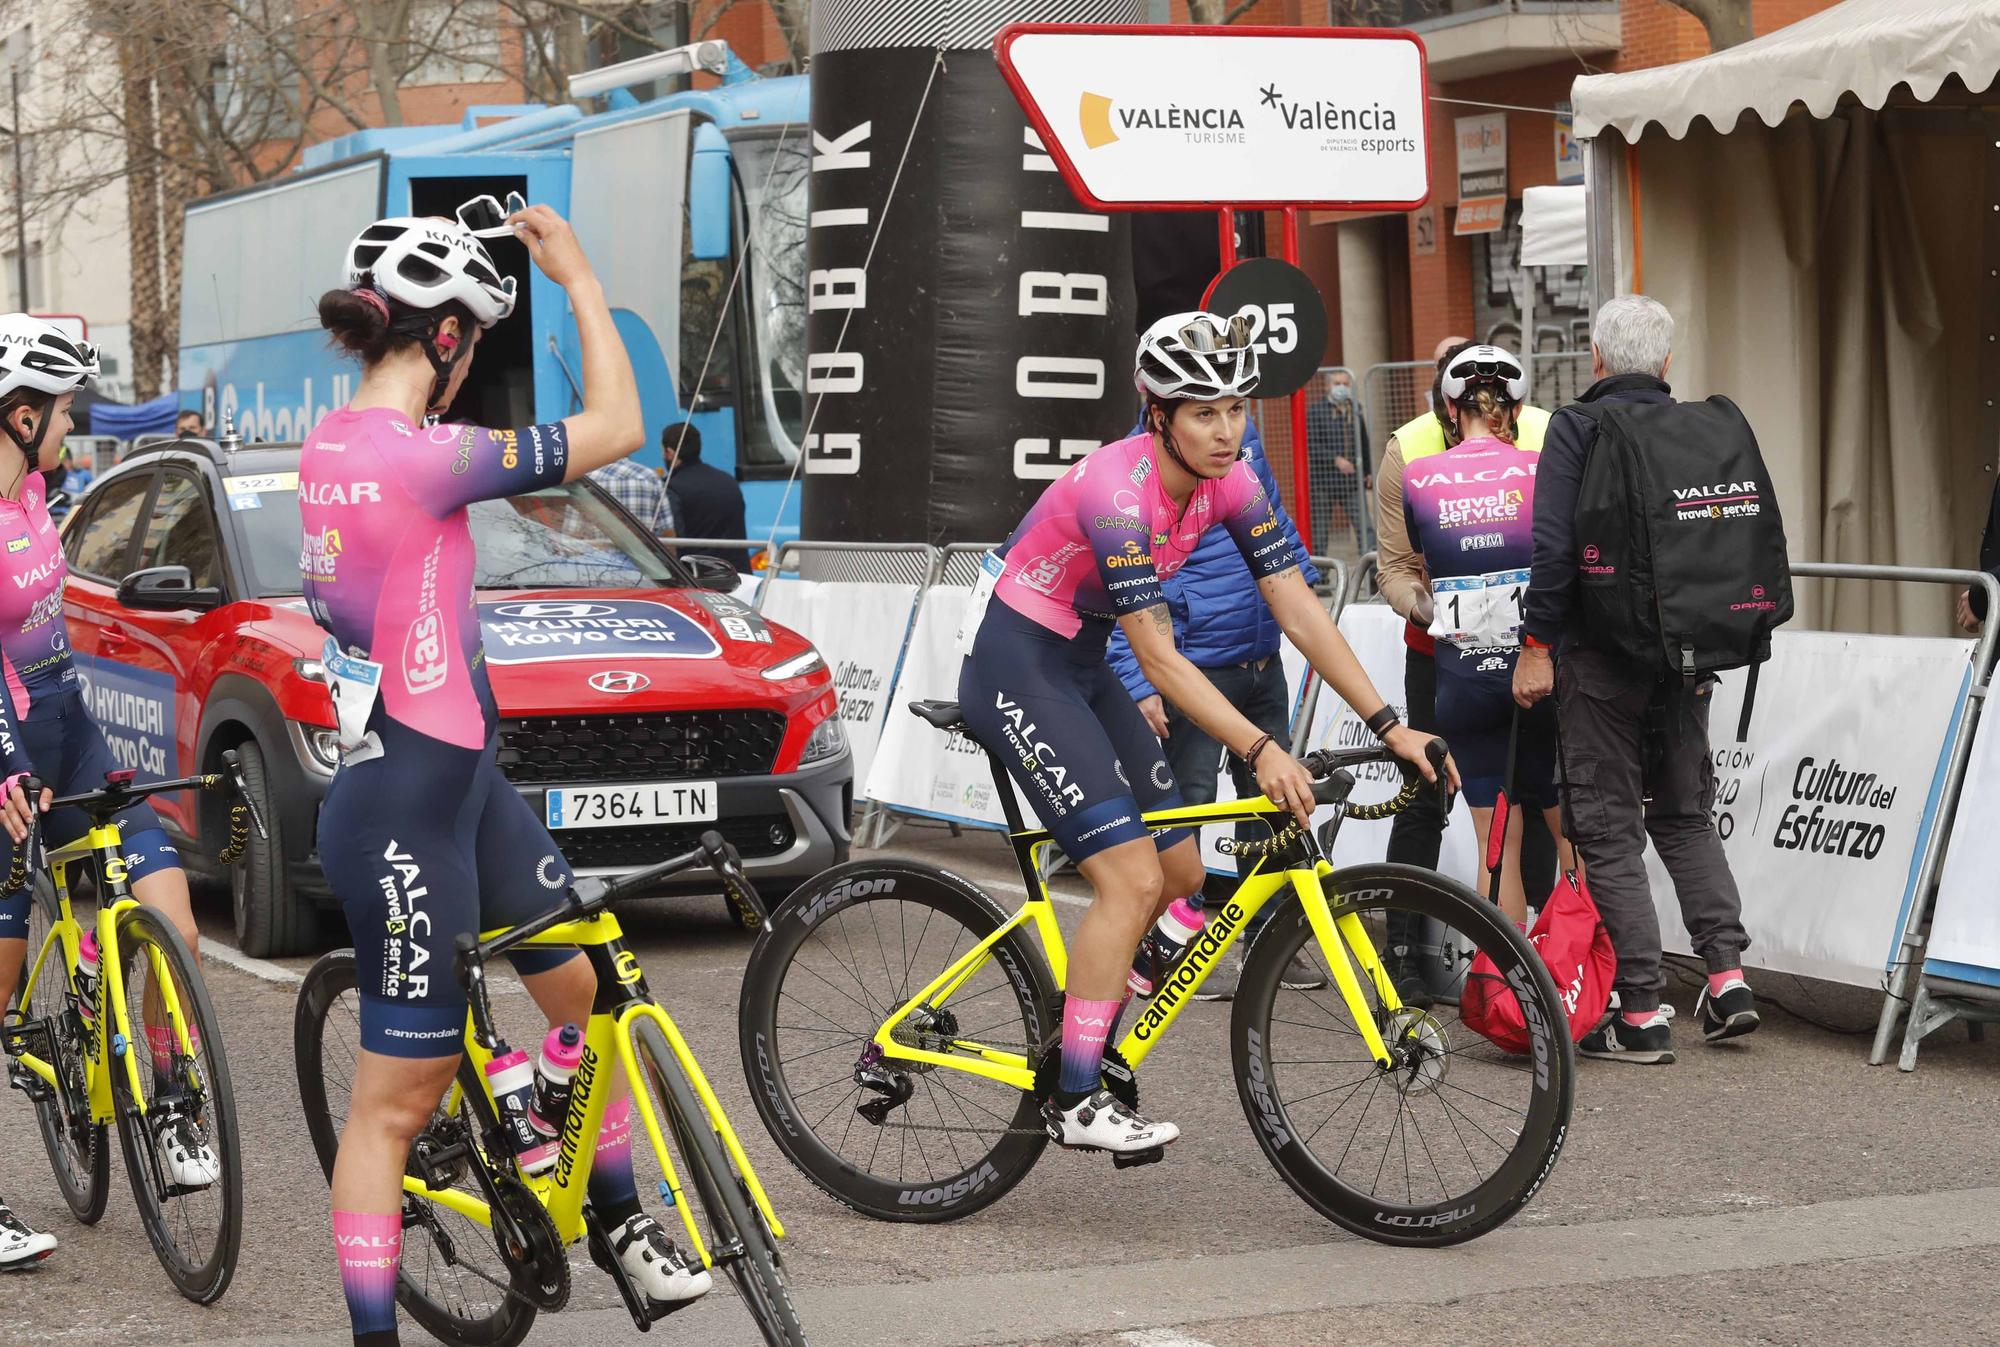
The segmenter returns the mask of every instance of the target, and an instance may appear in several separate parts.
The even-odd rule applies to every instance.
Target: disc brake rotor
[[[1441,1024],[1426,1011],[1406,1006],[1388,1016],[1381,1029],[1383,1041],[1401,1060],[1389,1075],[1392,1082],[1404,1096],[1434,1093],[1444,1081],[1449,1069],[1449,1041]]]

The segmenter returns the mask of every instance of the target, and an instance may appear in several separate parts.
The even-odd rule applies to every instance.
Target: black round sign
[[[1281,398],[1307,386],[1317,370],[1326,346],[1328,323],[1324,302],[1309,276],[1297,266],[1276,258],[1251,258],[1238,263],[1218,279],[1211,288],[1205,304],[1207,311],[1226,317],[1241,314],[1250,319],[1253,343],[1259,355],[1260,380],[1255,395],[1259,398]]]

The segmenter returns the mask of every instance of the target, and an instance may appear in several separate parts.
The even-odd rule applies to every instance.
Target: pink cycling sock
[[[1087,1095],[1098,1089],[1105,1047],[1123,1006],[1122,1000],[1084,1000],[1070,996],[1066,999],[1061,1044],[1061,1067],[1057,1090],[1066,1095]]]
[[[1621,1016],[1623,1021],[1628,1027],[1643,1028],[1654,1018],[1661,1013],[1657,1008],[1638,1011],[1622,1011]]]
[[[1730,981],[1744,981],[1741,969],[1740,967],[1720,972],[1710,972],[1707,977],[1707,985],[1709,993],[1712,998],[1720,996]]]
[[[606,1225],[615,1229],[640,1210],[633,1170],[630,1117],[632,1102],[628,1096],[608,1105],[596,1145],[587,1190],[593,1208]]]
[[[336,1210],[333,1214],[333,1230],[342,1286],[349,1311],[352,1331],[357,1341],[394,1342],[396,1329],[395,1297],[402,1231],[401,1213],[361,1213]]]

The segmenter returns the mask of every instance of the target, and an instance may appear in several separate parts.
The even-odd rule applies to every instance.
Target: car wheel
[[[309,952],[319,935],[319,912],[310,902],[293,893],[286,876],[282,822],[263,751],[255,741],[246,741],[236,747],[246,788],[266,827],[268,837],[250,836],[243,856],[231,867],[230,877],[236,933],[244,953],[260,958]]]

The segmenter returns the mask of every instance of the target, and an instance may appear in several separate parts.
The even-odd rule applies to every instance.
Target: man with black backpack
[[[1770,630],[1790,617],[1792,605],[1781,518],[1754,436],[1739,410],[1725,398],[1676,403],[1664,378],[1671,360],[1673,318],[1658,301],[1632,294],[1605,302],[1592,322],[1593,385],[1550,423],[1537,475],[1532,580],[1524,601],[1523,650],[1514,675],[1514,697],[1525,708],[1556,691],[1567,824],[1616,952],[1619,1011],[1580,1043],[1582,1055],[1647,1065],[1674,1061],[1669,1023],[1662,1010],[1661,935],[1642,856],[1649,835],[1673,881],[1693,948],[1709,971],[1696,1008],[1703,1036],[1712,1043],[1752,1032],[1760,1021],[1740,963],[1749,938],[1742,925],[1740,896],[1711,818],[1715,784],[1707,721],[1716,671],[1750,667],[1744,720],[1753,705],[1755,667],[1769,656]]]

